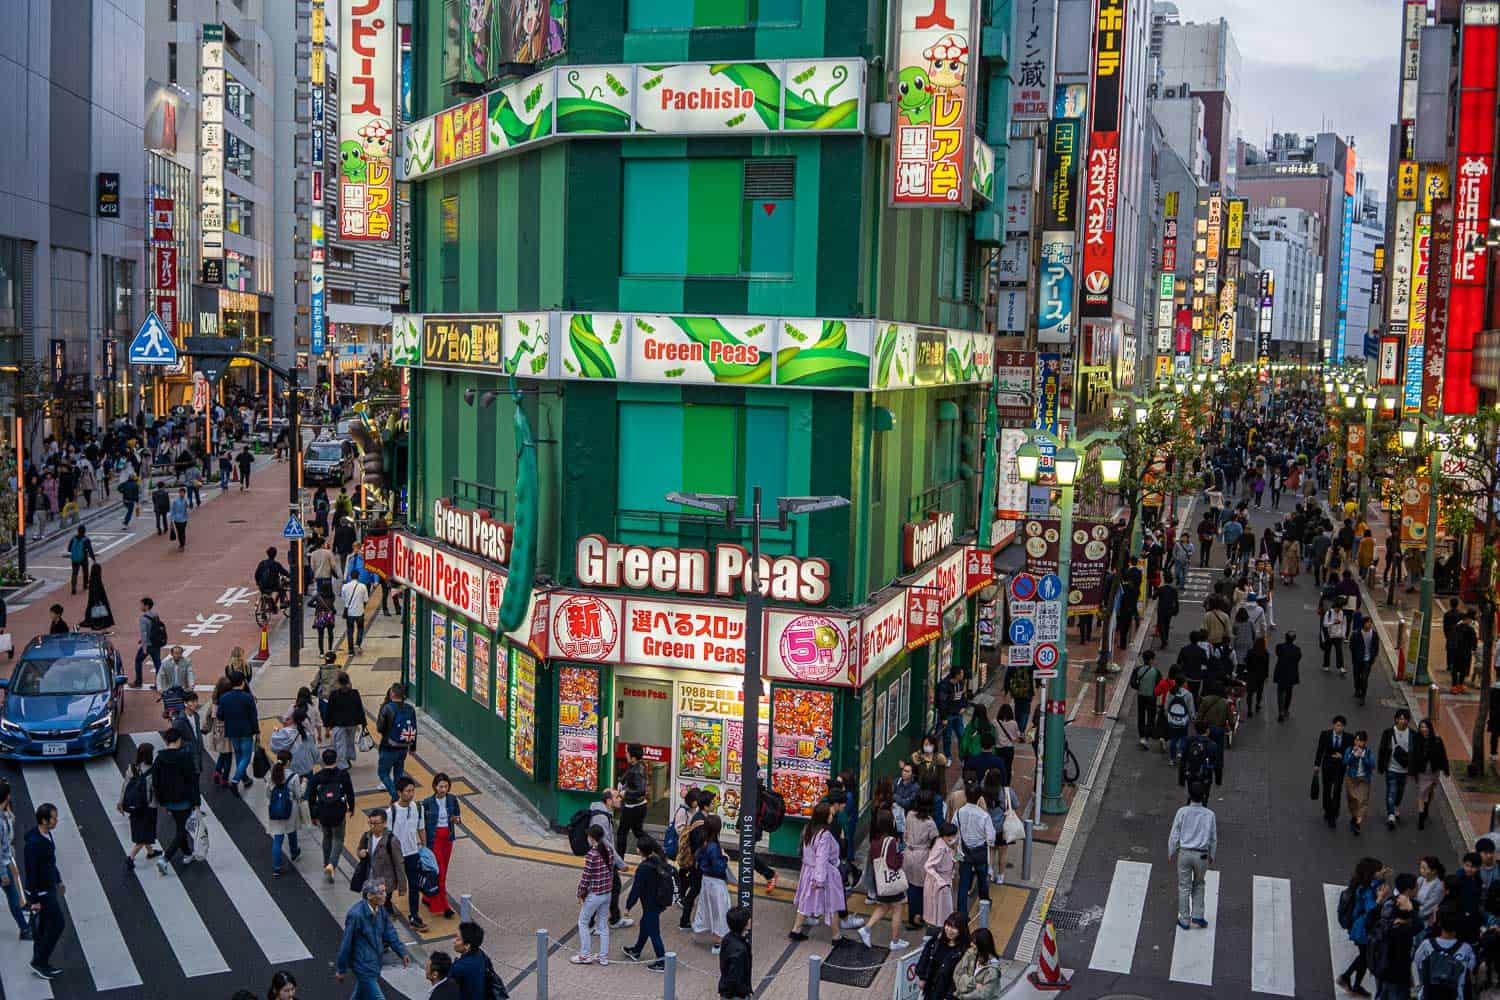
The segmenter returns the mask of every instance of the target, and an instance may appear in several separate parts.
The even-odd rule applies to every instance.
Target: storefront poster
[[[859,622],[854,619],[811,613],[805,614],[771,611],[766,615],[765,674],[770,677],[807,683],[832,684],[855,687],[859,681]]]
[[[566,667],[558,668],[558,788],[566,790],[595,791],[599,784],[599,674],[594,668]]]
[[[899,697],[900,714],[899,721],[899,727],[903,730],[908,726],[910,718],[910,703],[912,674],[910,669],[903,672],[900,682],[901,686]]]
[[[1423,549],[1427,543],[1428,508],[1431,487],[1428,475],[1406,475],[1402,480],[1400,536],[1402,549]]]
[[[725,766],[724,770],[726,786],[725,801],[720,811],[728,819],[738,818],[739,786],[742,776],[741,771],[744,753],[743,720],[725,720]],[[758,730],[758,767],[763,768],[769,763],[770,734],[768,725],[762,724]],[[730,811],[731,792],[734,808]]]
[[[450,683],[461,692],[467,691],[469,627],[455,619],[450,625],[451,657],[451,665],[449,675]]]
[[[1073,615],[1098,611],[1103,597],[1103,584],[1108,565],[1110,528],[1107,522],[1074,518],[1068,601],[1068,614]],[[1024,527],[1026,555],[1026,571],[1037,576],[1056,574],[1058,567],[1060,521],[1052,518],[1027,521]]]
[[[872,777],[871,770],[874,734],[875,691],[873,683],[865,687],[861,697],[861,721],[860,732],[858,801],[863,802],[869,801],[870,790]]]
[[[447,677],[447,620],[445,615],[439,612],[431,612],[430,648],[430,671],[439,676]]]
[[[739,686],[679,682],[676,687],[677,710],[676,735],[679,749],[677,769],[674,773],[677,798],[687,788],[699,788],[713,791],[715,796],[714,811],[725,818],[726,824],[738,818],[739,806],[740,756],[743,751],[743,695]],[[763,764],[769,760],[770,734],[770,697],[764,694],[759,707],[760,758]]]
[[[551,655],[570,660],[589,662],[618,662],[620,650],[619,632],[623,601],[613,598],[603,598],[582,594],[562,596],[551,613]]]
[[[885,719],[885,732],[881,747],[886,748],[895,740],[899,726],[899,684],[893,684],[884,694],[887,705]]]
[[[490,703],[491,651],[491,639],[481,629],[475,628],[472,635],[473,649],[473,661],[471,695],[473,699],[488,708]],[[497,700],[497,705],[503,704],[503,694]],[[498,713],[504,718],[505,711],[501,708]],[[504,683],[496,685],[503,692]]]
[[[626,612],[624,626],[624,659],[628,663],[724,673],[742,673],[744,666],[744,608],[688,604],[684,602],[663,602],[631,600]]]
[[[788,816],[810,817],[814,807],[826,793],[827,781],[832,772],[833,709],[834,697],[832,692],[778,687],[773,696],[772,784],[785,797]]]
[[[878,754],[884,751],[886,745],[887,717],[888,705],[887,692],[882,691],[876,695],[874,730],[875,752]]]
[[[722,780],[724,776],[723,752],[724,748],[724,720],[684,715],[680,717],[678,727],[679,734],[678,747],[679,775],[683,777]]]
[[[514,699],[510,736],[510,747],[512,762],[528,777],[535,778],[536,679],[537,660],[525,651],[512,646],[510,656],[513,673],[512,684]]]

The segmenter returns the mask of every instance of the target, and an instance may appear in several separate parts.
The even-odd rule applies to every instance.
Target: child
[[[747,998],[752,996],[751,963],[748,936],[752,922],[750,908],[737,905],[726,914],[728,932],[723,938],[719,953],[721,975],[718,985],[718,996],[722,998]]]
[[[1370,778],[1373,763],[1372,756],[1367,747],[1367,731],[1361,730],[1355,734],[1354,745],[1345,751],[1344,758],[1345,770],[1344,783],[1350,818],[1350,829],[1357,837],[1361,834],[1368,803]]]

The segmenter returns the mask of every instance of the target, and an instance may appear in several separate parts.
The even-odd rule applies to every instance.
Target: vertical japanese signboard
[[[1256,351],[1259,381],[1268,381],[1274,310],[1275,278],[1272,268],[1261,271],[1257,320]]]
[[[894,76],[891,82],[894,111],[891,200],[896,207],[949,207],[967,210],[970,203],[970,146],[972,142],[975,84],[971,63],[978,20],[976,0],[895,0],[892,11],[896,18]]]
[[[1429,262],[1429,277],[1425,356],[1422,374],[1421,409],[1424,414],[1436,418],[1441,402],[1449,301],[1451,291],[1453,207],[1451,199],[1445,197],[1432,202],[1431,256]]]
[[[311,44],[309,66],[309,88],[311,107],[311,152],[310,161],[312,202],[310,216],[309,251],[309,348],[314,356],[325,352],[325,274],[326,252],[323,179],[326,156],[325,66],[326,18],[325,0],[311,0]]]
[[[1056,0],[1017,0],[1013,9],[1013,45],[1010,67],[1011,121],[1046,121],[1051,113],[1053,84],[1057,6]]]
[[[346,240],[388,242],[394,238],[394,183],[393,160],[396,54],[395,0],[347,0],[341,7],[339,110],[341,149],[339,183],[339,237]],[[347,155],[343,151],[343,143],[351,143]]]
[[[1346,194],[1343,199],[1341,231],[1340,265],[1336,320],[1335,359],[1341,362],[1345,359],[1347,343],[1347,324],[1354,201],[1352,194]],[[1350,173],[1345,175],[1351,186],[1354,174]],[[1353,149],[1349,151],[1351,169],[1353,162]]]
[[[1488,261],[1486,246],[1492,194],[1491,161],[1495,139],[1497,36],[1500,31],[1500,4],[1491,0],[1469,0],[1463,4],[1460,49],[1459,98],[1452,245],[1451,284],[1444,360],[1443,411],[1450,414],[1473,414],[1477,408],[1477,391],[1471,380],[1475,338],[1484,323],[1485,284]]]
[[[1081,314],[1087,316],[1111,317],[1112,311],[1116,216],[1119,178],[1119,121],[1126,34],[1126,0],[1096,0],[1091,96],[1089,110],[1091,124],[1086,167],[1082,265],[1083,287]]]
[[[1412,258],[1415,246],[1416,203],[1398,201],[1395,205],[1391,247],[1387,257],[1388,263],[1386,298],[1387,333],[1405,340],[1410,311]],[[1403,380],[1403,409],[1406,414],[1414,413],[1420,406],[1420,389]]]
[[[1419,212],[1414,216],[1408,318],[1405,340],[1405,370],[1403,378],[1403,407],[1409,409],[1419,408],[1421,403],[1423,373],[1425,366],[1425,345],[1429,290],[1431,232],[1431,213]]]
[[[223,24],[204,24],[202,30],[200,57],[199,158],[200,258],[203,263],[199,280],[206,285],[222,282],[222,261],[224,254],[224,30]],[[221,262],[210,266],[209,261]]]
[[[1048,126],[1045,164],[1043,230],[1040,249],[1040,279],[1038,285],[1038,339],[1039,343],[1072,343],[1076,323],[1074,315],[1075,255],[1078,198],[1076,190],[1083,124],[1075,118],[1053,119]]]

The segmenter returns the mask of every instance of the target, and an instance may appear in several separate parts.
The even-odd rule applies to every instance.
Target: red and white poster
[[[178,285],[177,274],[177,250],[176,246],[166,245],[152,248],[154,287],[160,292],[175,291]]]
[[[174,200],[166,198],[152,198],[152,240],[160,242],[172,242],[174,238],[173,226],[174,212]]]
[[[1472,415],[1477,409],[1477,391],[1472,381],[1474,343],[1478,331],[1485,327],[1484,296],[1488,260],[1486,244],[1492,193],[1491,161],[1495,136],[1497,54],[1497,36],[1500,32],[1500,4],[1492,0],[1469,0],[1463,4],[1460,48],[1459,103],[1452,240],[1452,257],[1446,349],[1444,359],[1443,413]]]
[[[1112,315],[1113,281],[1119,177],[1119,114],[1125,58],[1127,19],[1126,0],[1095,0],[1094,49],[1091,83],[1089,146],[1084,169],[1083,249],[1080,276],[1082,287],[1080,311],[1083,316],[1107,317]]]
[[[942,628],[942,595],[936,589],[913,586],[907,590],[907,616],[906,645],[908,649],[914,649],[933,642],[940,637]]]

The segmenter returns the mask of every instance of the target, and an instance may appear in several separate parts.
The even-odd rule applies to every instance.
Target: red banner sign
[[[161,291],[175,291],[177,287],[177,250],[175,246],[155,246],[152,251],[153,261],[154,287]]]
[[[152,237],[153,241],[170,242],[174,239],[173,227],[174,207],[174,200],[166,198],[153,198],[152,203]]]
[[[914,649],[931,643],[940,637],[942,629],[942,594],[937,588],[914,587],[907,589],[907,612],[906,643],[907,649]]]

